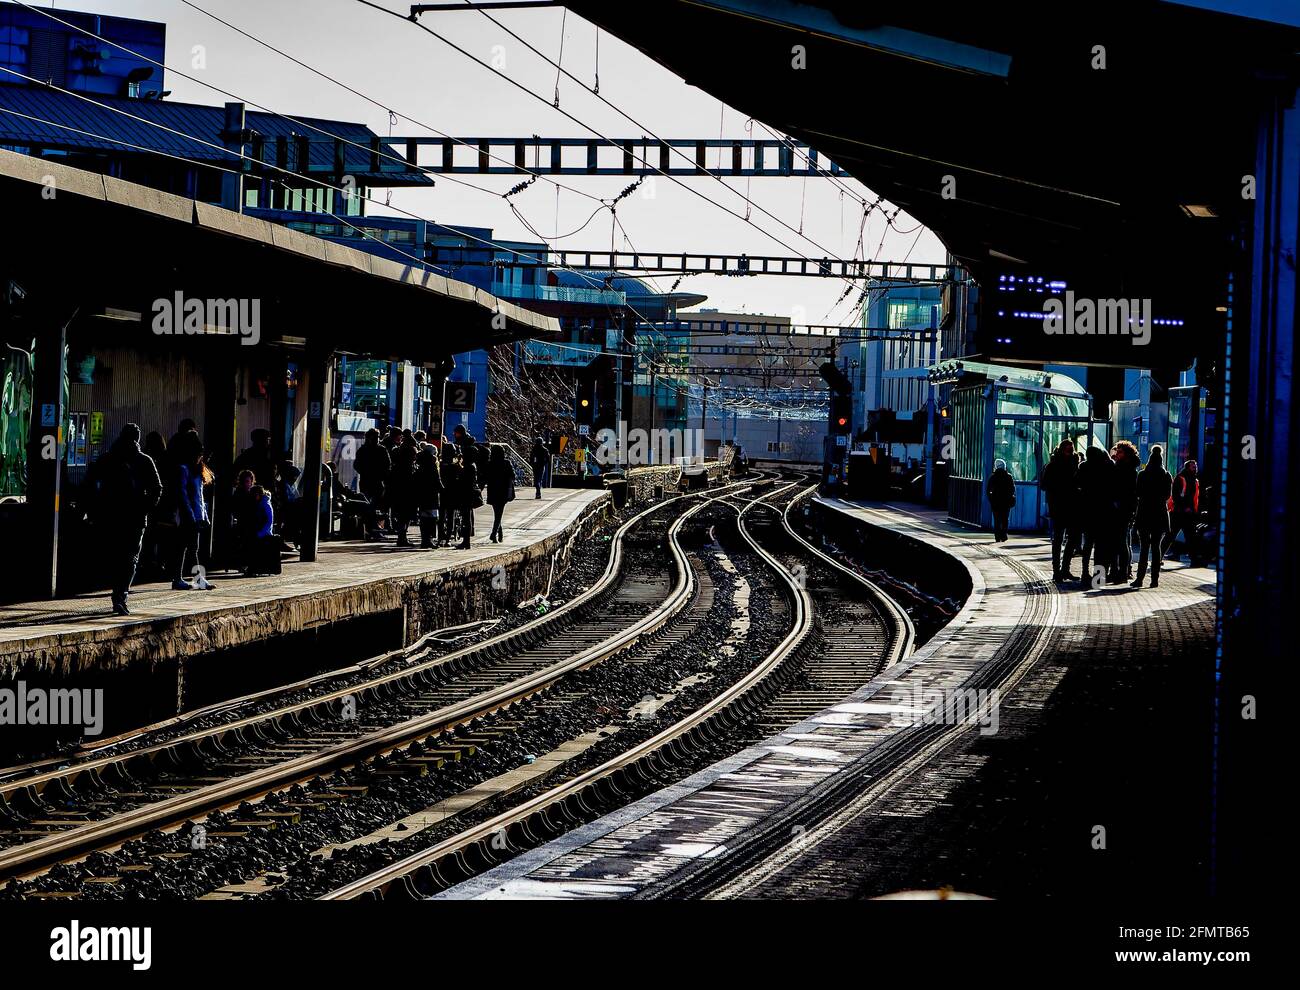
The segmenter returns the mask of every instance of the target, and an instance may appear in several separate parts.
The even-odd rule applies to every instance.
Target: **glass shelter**
[[[1091,398],[1081,385],[1065,375],[968,361],[949,361],[929,368],[927,377],[932,385],[949,386],[950,433],[949,516],[955,521],[987,528],[993,523],[985,491],[996,459],[1003,459],[1016,481],[1017,501],[1009,519],[1011,530],[1038,531],[1047,526],[1047,506],[1037,483],[1053,449],[1067,437],[1080,449],[1094,442]]]

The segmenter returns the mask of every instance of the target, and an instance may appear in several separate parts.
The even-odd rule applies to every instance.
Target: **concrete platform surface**
[[[501,545],[487,542],[492,515],[486,506],[476,512],[476,535],[470,550],[397,548],[391,538],[380,542],[322,541],[316,563],[285,562],[281,575],[253,578],[213,571],[209,576],[216,589],[208,591],[173,591],[168,582],[137,585],[130,596],[131,617],[115,617],[106,592],[0,607],[0,676],[13,673],[21,661],[84,647],[93,642],[103,647],[140,638],[139,634],[181,624],[193,630],[207,629],[216,621],[235,614],[276,613],[285,619],[275,628],[262,628],[261,634],[293,632],[295,625],[393,606],[385,589],[405,581],[438,582],[446,575],[496,559],[511,560],[569,530],[589,510],[610,495],[597,489],[547,489],[539,502],[521,488],[520,497],[505,507],[505,539]],[[304,613],[299,624],[287,618],[297,605],[333,598],[338,602],[334,615]],[[157,641],[155,659],[178,653]],[[131,658],[125,652],[113,659],[117,665]],[[232,638],[210,646],[232,646]],[[410,529],[418,542],[417,528]]]
[[[662,790],[439,895],[440,899],[493,898],[609,899],[671,894],[680,878],[737,857],[760,831],[781,836],[780,851],[729,873],[720,896],[779,898],[872,897],[906,889],[945,887],[990,896],[1085,896],[1127,883],[1139,889],[1157,874],[1195,888],[1204,867],[1200,855],[1206,818],[1192,747],[1209,723],[1204,689],[1212,676],[1214,572],[1175,564],[1163,572],[1160,589],[1113,586],[1096,590],[1050,584],[1050,545],[1040,537],[1013,537],[1007,544],[948,523],[941,514],[910,506],[856,505],[835,499],[827,504],[873,525],[910,535],[958,557],[972,577],[973,591],[960,613],[914,655],[880,675],[841,704]],[[915,710],[921,691],[957,689],[982,667],[997,662],[1005,672],[994,718],[978,719],[892,769],[882,750],[918,727],[894,715]],[[801,808],[848,776],[855,780],[855,798],[828,819],[801,816]]]

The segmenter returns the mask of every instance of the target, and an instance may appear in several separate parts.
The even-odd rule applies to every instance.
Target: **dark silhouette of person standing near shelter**
[[[1005,542],[1008,538],[1007,531],[1010,511],[1016,503],[1015,480],[1009,471],[1005,460],[997,458],[987,486],[987,495],[993,516],[993,525],[996,542]]]
[[[1161,548],[1169,532],[1170,522],[1168,505],[1173,487],[1173,480],[1164,466],[1162,448],[1155,444],[1151,449],[1147,464],[1138,476],[1137,525],[1140,547],[1137,575],[1130,587],[1140,588],[1146,572],[1149,553],[1151,558],[1151,588],[1158,587],[1162,556]]]
[[[141,428],[133,423],[128,423],[110,449],[94,466],[90,481],[94,490],[97,521],[102,524],[108,544],[106,548],[111,574],[111,599],[114,615],[129,616],[127,601],[135,575],[151,510],[158,504],[162,491],[162,483],[156,463],[140,449]]]

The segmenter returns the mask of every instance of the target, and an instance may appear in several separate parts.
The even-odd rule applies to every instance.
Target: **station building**
[[[127,421],[168,439],[185,418],[196,421],[220,477],[258,429],[268,430],[274,448],[301,470],[304,504],[328,497],[341,465],[329,438],[364,395],[393,421],[410,424],[435,394],[454,354],[557,332],[557,322],[469,282],[438,273],[411,251],[415,233],[364,215],[371,189],[429,185],[429,176],[381,153],[379,136],[358,123],[255,113],[236,103],[215,107],[165,100],[161,69],[114,46],[118,43],[164,63],[164,26],[134,20],[58,11],[72,28],[21,8],[0,5],[0,89],[0,183],[23,246],[10,239],[0,259],[0,374],[4,383],[0,421],[0,542],[28,567],[7,570],[0,596],[64,595],[97,584],[101,577],[88,563],[77,485]],[[354,227],[369,251],[302,229],[309,222]],[[307,526],[300,549],[304,559],[315,559],[318,532]],[[382,372],[350,373],[353,360],[378,362]],[[77,26],[108,40],[89,47]],[[220,518],[222,485],[217,485],[213,517]]]

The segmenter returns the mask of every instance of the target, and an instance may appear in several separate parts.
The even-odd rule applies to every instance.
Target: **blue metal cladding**
[[[223,149],[224,107],[98,95],[91,101],[49,89],[25,85],[0,85],[0,144],[133,154],[132,145],[154,152],[231,167],[237,158]],[[250,110],[246,115],[246,127],[261,138],[260,160],[277,165],[277,139],[285,139],[285,168],[323,175],[335,173],[336,141],[282,117]],[[353,143],[341,145],[344,173],[354,175],[360,183],[380,185],[407,184],[430,185],[434,181],[422,173],[406,170],[388,159],[379,159],[379,172],[371,170],[370,145],[377,136],[365,125],[314,118],[297,118],[303,122]],[[305,170],[299,160],[296,136],[305,132],[309,144]],[[258,144],[252,144],[248,153],[258,158]]]
[[[159,91],[163,89],[163,70],[147,60],[165,62],[166,27],[163,23],[55,9],[49,15],[8,4],[0,5],[0,67],[8,66],[22,73],[73,90],[98,95],[125,96],[128,77],[134,73],[140,80],[142,92]],[[0,70],[0,82],[22,81]],[[105,44],[82,32],[90,32],[107,40]]]

